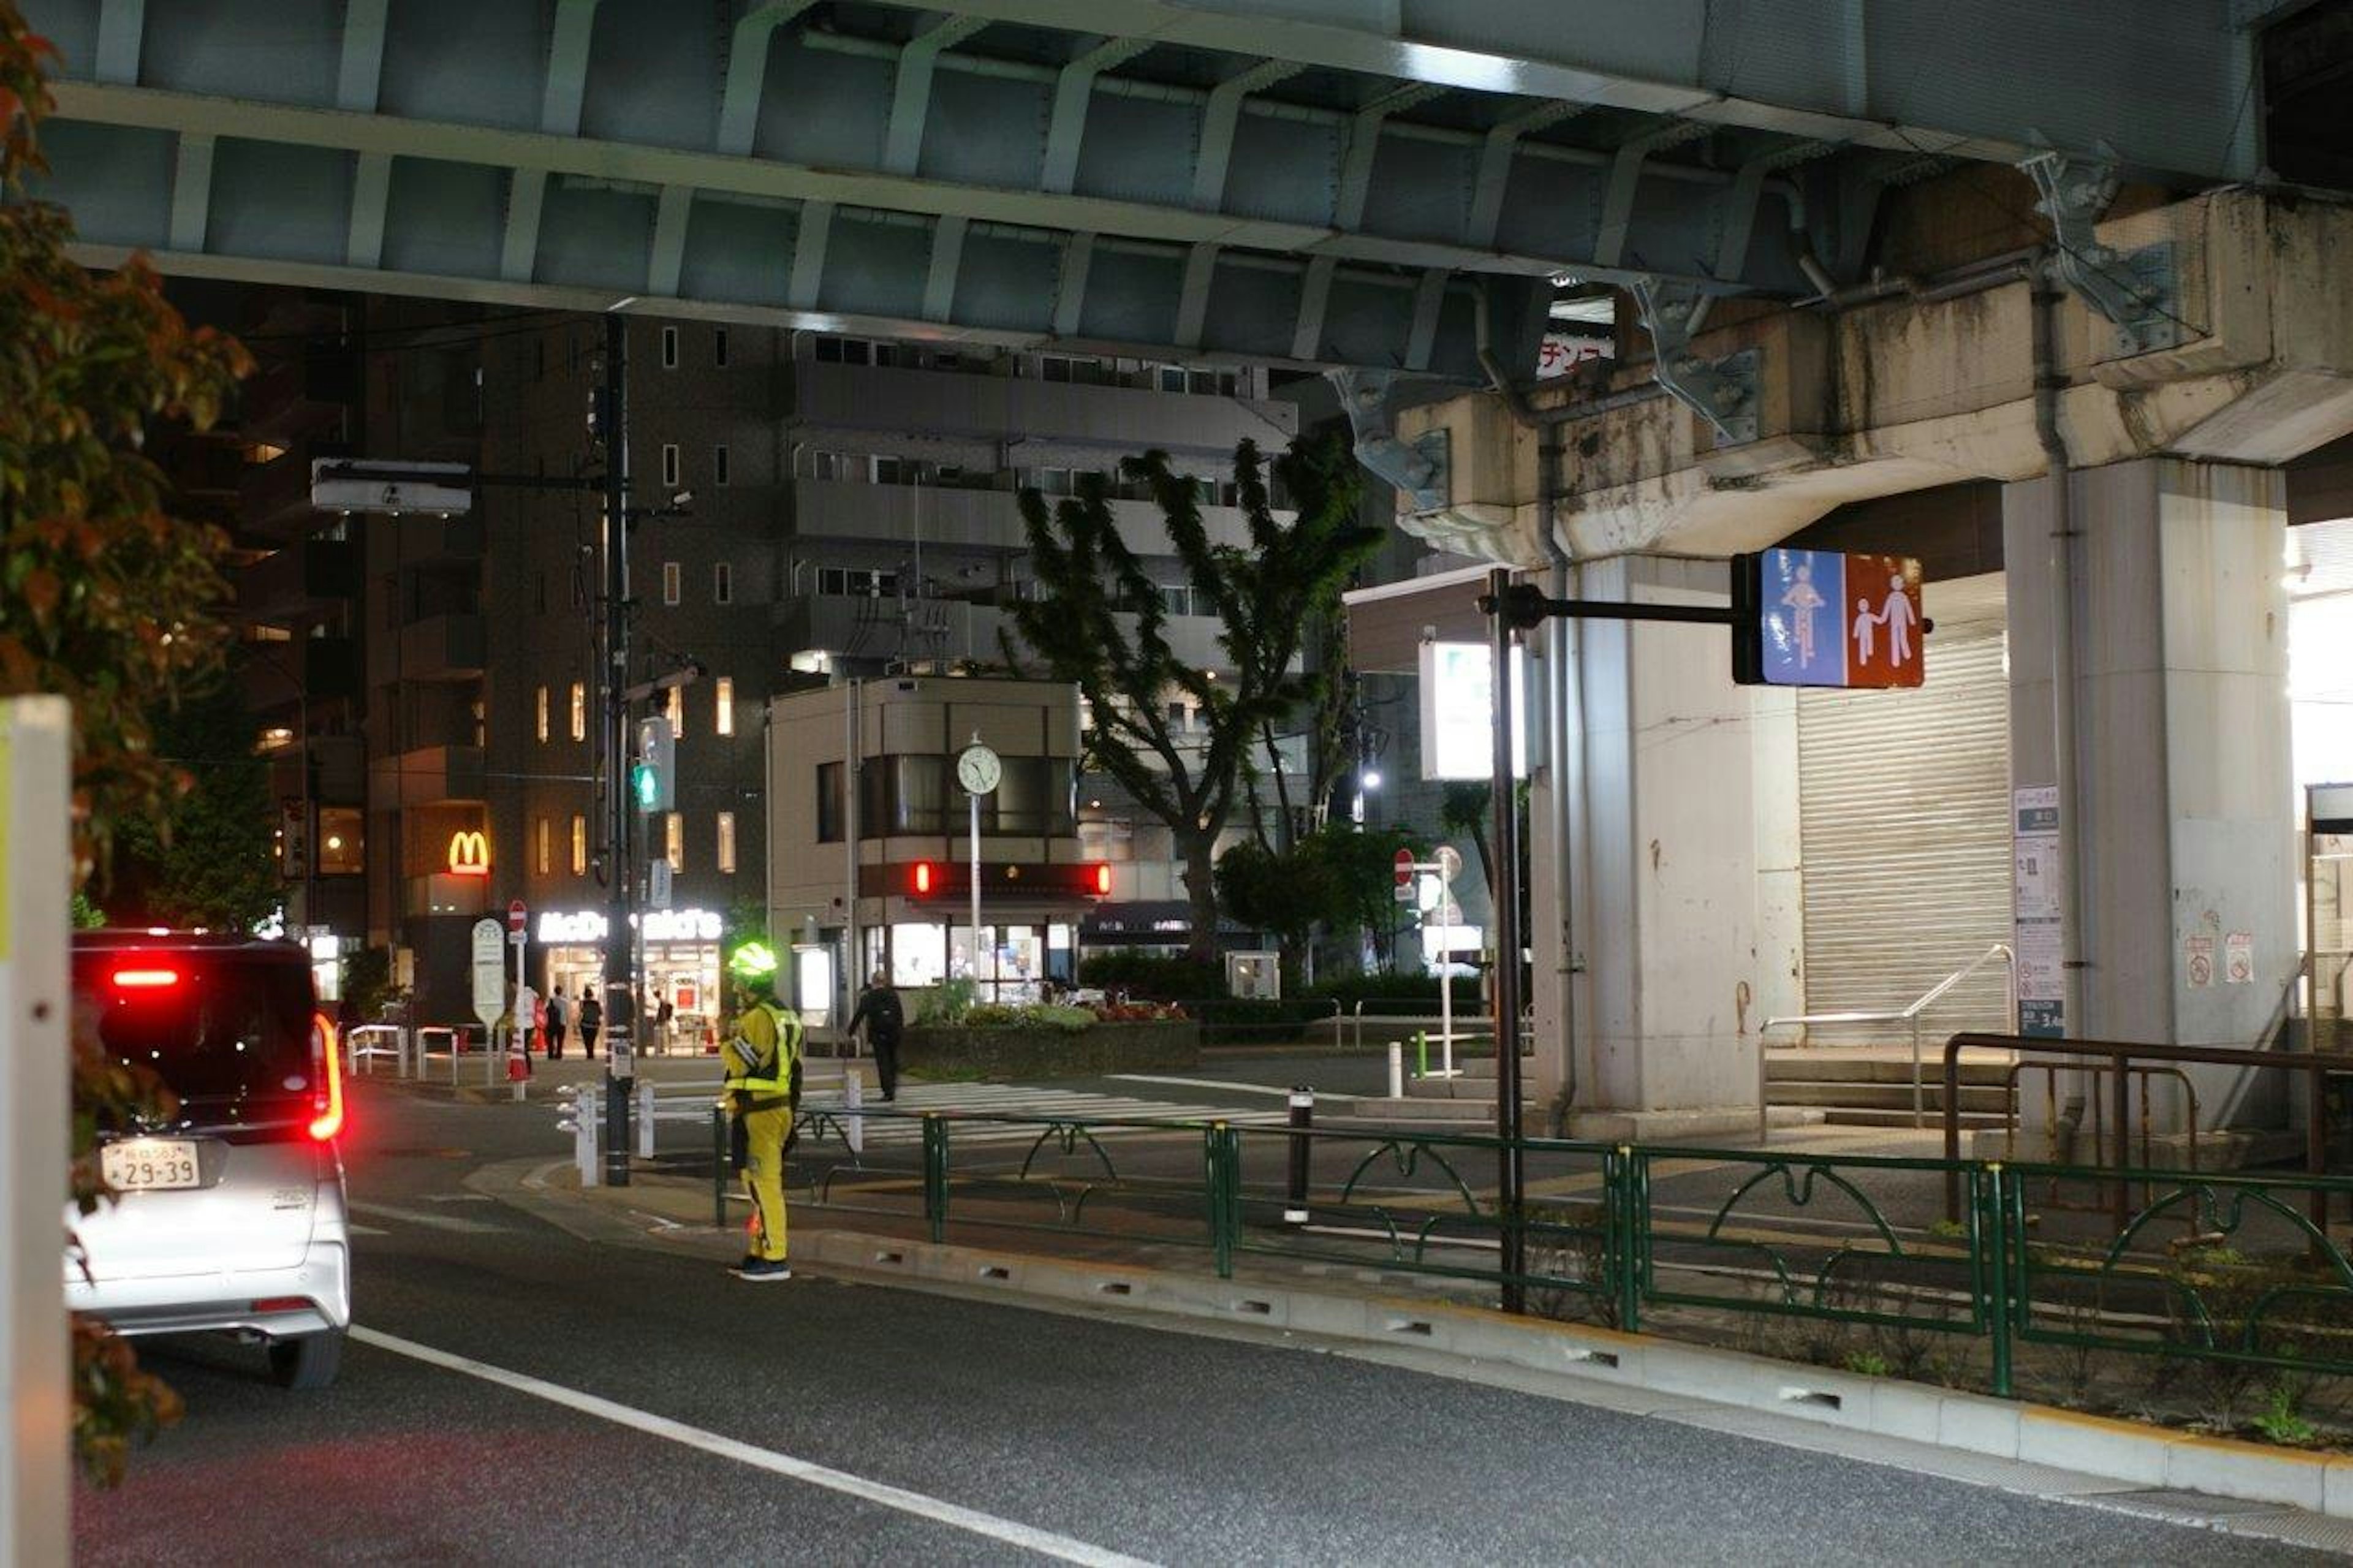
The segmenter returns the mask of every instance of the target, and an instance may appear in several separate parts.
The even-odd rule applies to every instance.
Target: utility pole
[[[628,532],[626,321],[619,313],[607,313],[601,417],[606,447],[603,517],[605,584],[600,683],[602,784],[606,809],[607,922],[603,958],[603,999],[607,1046],[605,1118],[606,1184],[617,1187],[629,1184],[629,1107],[633,1079],[620,1072],[614,1039],[626,1024],[634,1047],[635,1001],[633,950],[631,829],[635,812],[628,783]],[[613,982],[623,980],[625,1002],[616,1007]]]
[[[1493,839],[1498,887],[1492,889],[1496,956],[1493,996],[1497,1058],[1498,1207],[1501,1228],[1502,1304],[1505,1311],[1517,1313],[1525,1308],[1525,1243],[1520,1113],[1519,1024],[1521,1008],[1519,905],[1520,882],[1510,654],[1515,640],[1513,624],[1501,607],[1511,586],[1511,571],[1496,567],[1489,576],[1492,667]]]

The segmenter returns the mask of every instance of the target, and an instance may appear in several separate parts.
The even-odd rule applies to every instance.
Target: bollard
[[[714,1227],[723,1230],[728,1226],[725,1200],[729,1159],[728,1114],[725,1105],[714,1103],[711,1112],[712,1134],[713,1218]]]
[[[575,1141],[575,1159],[583,1188],[599,1186],[602,1173],[597,1147],[597,1122],[593,1100],[575,1087],[564,1091],[571,1102],[567,1121],[559,1121],[560,1128],[573,1132]]]
[[[642,1158],[649,1160],[655,1156],[655,1085],[650,1079],[638,1079],[635,1089],[637,1122],[636,1131],[637,1153]]]
[[[1307,1204],[1310,1176],[1310,1155],[1314,1095],[1311,1086],[1294,1086],[1288,1095],[1290,1136],[1289,1182],[1283,1218],[1286,1224],[1304,1225],[1310,1217]]]
[[[845,1136],[848,1146],[853,1155],[863,1155],[863,1118],[861,1112],[863,1099],[862,1075],[858,1071],[853,1062],[844,1077]]]
[[[1392,1040],[1388,1046],[1388,1099],[1401,1099],[1405,1096],[1402,1058],[1402,1042]]]

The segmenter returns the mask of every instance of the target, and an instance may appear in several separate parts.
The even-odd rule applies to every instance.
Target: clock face
[[[967,792],[977,796],[992,793],[1000,781],[1002,769],[998,755],[986,746],[975,745],[961,752],[957,763],[957,777]]]

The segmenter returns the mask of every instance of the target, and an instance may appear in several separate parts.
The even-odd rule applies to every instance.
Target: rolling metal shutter
[[[1903,691],[1807,690],[1798,698],[1807,1012],[1900,1009],[2012,932],[2007,680],[2000,627],[1978,624],[1928,639],[1925,685]],[[1960,1028],[2008,1029],[2004,967],[1997,959],[1923,1015],[1923,1034],[1934,1039]],[[1811,1030],[1815,1043],[1908,1040],[1908,1027],[1887,1025]]]

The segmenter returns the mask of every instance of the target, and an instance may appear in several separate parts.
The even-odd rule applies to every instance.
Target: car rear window
[[[77,1027],[90,1029],[111,1059],[153,1069],[183,1101],[183,1120],[191,1125],[231,1125],[277,1121],[303,1116],[311,1099],[311,1000],[308,972],[301,965],[245,955],[145,950],[77,952],[73,963]]]

